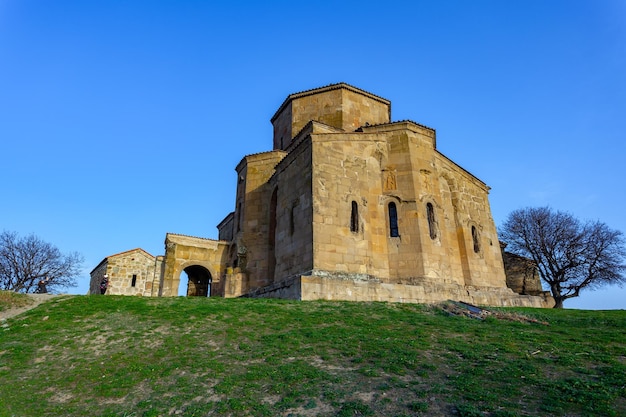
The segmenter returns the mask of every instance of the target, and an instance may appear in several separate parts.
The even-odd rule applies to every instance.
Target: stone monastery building
[[[518,270],[508,279],[515,291],[508,287],[502,254],[488,200],[489,186],[437,151],[435,130],[408,120],[392,122],[390,101],[344,83],[340,83],[289,95],[273,117],[273,150],[245,156],[237,166],[237,186],[234,210],[218,225],[219,239],[215,240],[168,233],[165,238],[165,255],[155,257],[139,248],[107,257],[91,273],[91,293],[95,294],[104,275],[109,279],[107,294],[155,296],[177,296],[179,285],[187,285],[187,295],[234,297],[273,297],[304,300],[326,299],[335,300],[408,302],[435,302],[450,299],[485,305],[504,305],[549,306],[552,301],[542,290],[537,275]],[[180,282],[183,270],[188,274],[188,283]]]

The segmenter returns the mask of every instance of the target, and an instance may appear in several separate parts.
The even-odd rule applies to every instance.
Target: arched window
[[[473,241],[473,249],[475,253],[479,253],[480,251],[480,240],[479,233],[477,229],[473,224],[471,228],[471,233]]]
[[[390,237],[399,237],[398,220],[396,204],[394,202],[390,202],[388,206],[389,222],[389,231]]]
[[[358,209],[358,205],[356,201],[352,201],[351,208],[350,227],[350,231],[356,233],[359,231],[359,224]]]
[[[429,234],[431,239],[436,239],[437,237],[437,227],[435,219],[434,209],[433,204],[429,202],[426,206],[427,212],[427,216],[429,228]]]

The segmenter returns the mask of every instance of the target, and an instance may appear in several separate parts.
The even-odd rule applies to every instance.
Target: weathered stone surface
[[[532,260],[507,252],[503,250],[502,253],[506,274],[507,286],[517,293],[521,294],[536,295],[540,295],[544,292],[542,288],[541,282],[537,266]]]
[[[142,249],[138,248],[106,257],[91,273],[90,287],[89,294],[100,294],[100,285],[105,275],[108,275],[108,286],[105,294],[116,295],[125,295],[158,296],[158,285],[161,275],[162,256],[157,257],[153,256]]]

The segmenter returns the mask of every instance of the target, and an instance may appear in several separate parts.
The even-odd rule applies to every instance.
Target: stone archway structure
[[[211,294],[212,280],[212,276],[209,270],[202,266],[194,264],[186,267],[182,270],[187,274],[188,280],[185,294],[188,296],[207,297],[216,294]],[[180,278],[178,293],[180,295],[181,290],[180,286],[185,284]]]
[[[166,252],[164,258],[159,296],[177,296],[180,283],[181,272],[185,271],[191,281],[186,295],[211,296],[223,296],[223,277],[226,271],[224,270],[227,265],[229,242],[168,233],[165,240]]]

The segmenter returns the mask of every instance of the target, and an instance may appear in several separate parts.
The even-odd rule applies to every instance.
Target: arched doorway
[[[192,265],[184,269],[183,273],[181,273],[181,280],[179,286],[179,295],[206,297],[211,296],[211,289],[212,277],[210,272],[205,267],[198,265]],[[185,274],[187,277],[187,289],[185,291],[183,286]]]

